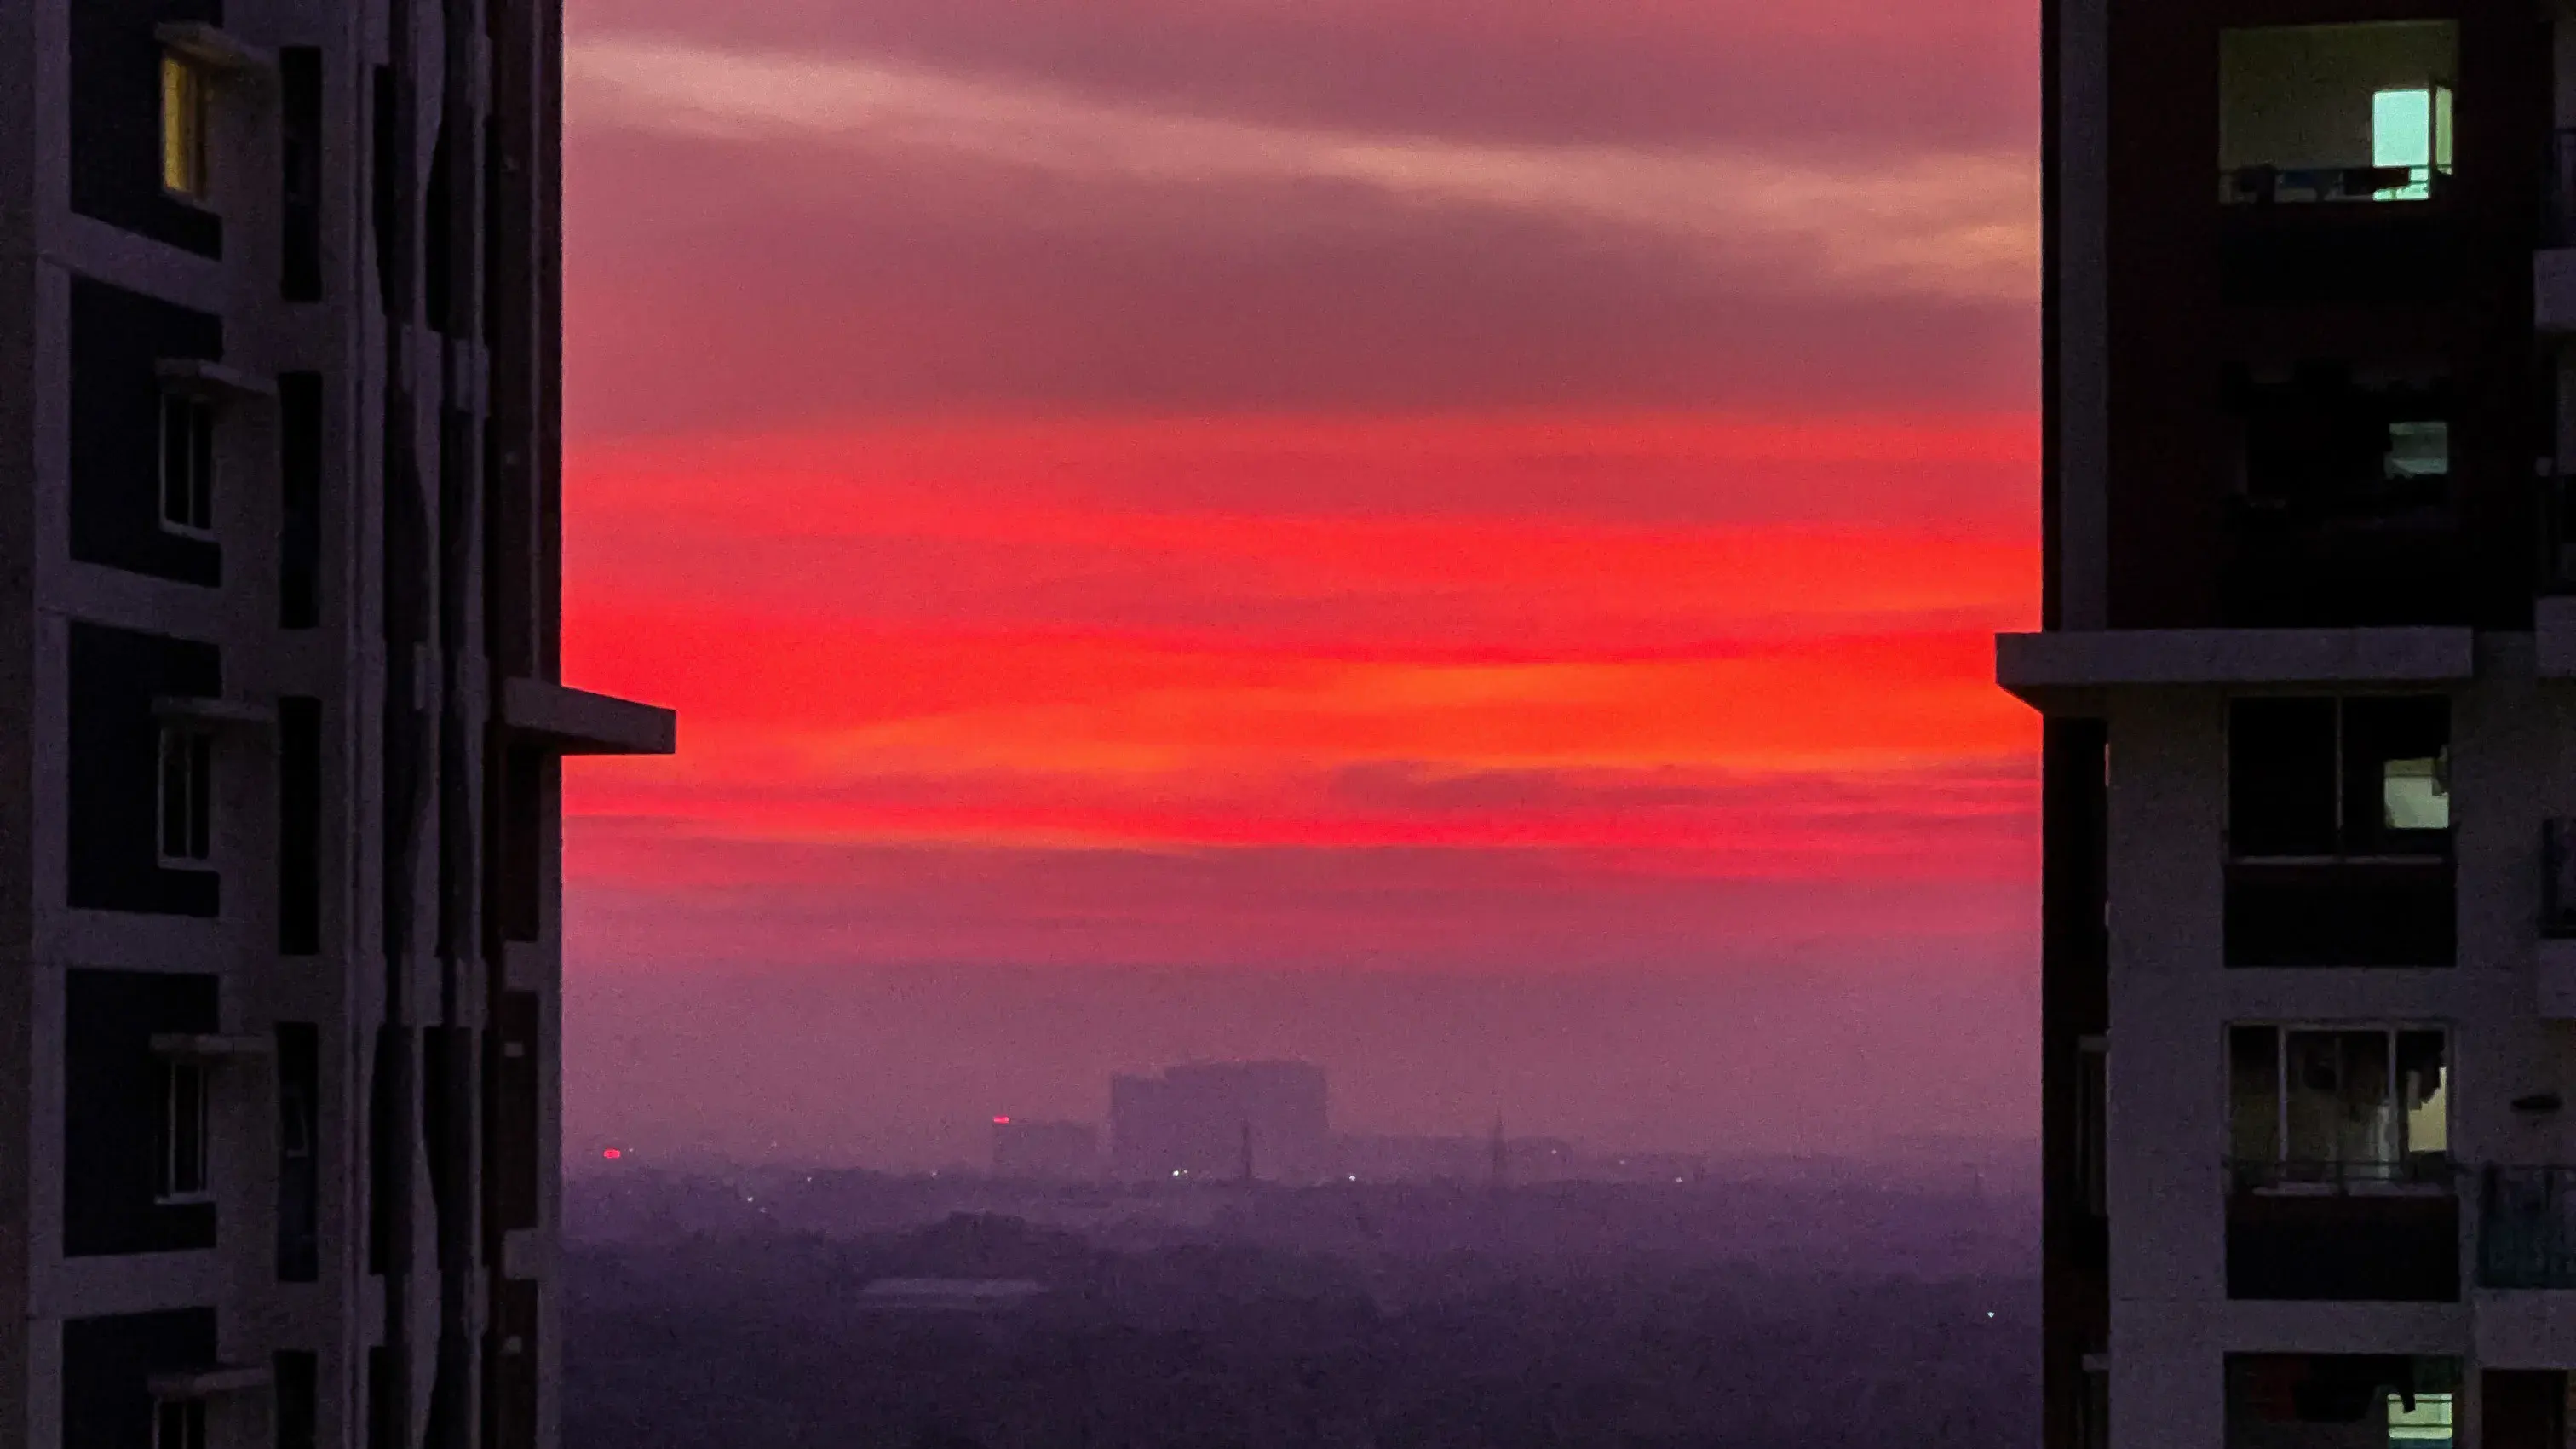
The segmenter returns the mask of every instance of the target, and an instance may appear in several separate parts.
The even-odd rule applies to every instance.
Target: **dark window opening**
[[[398,286],[403,260],[400,251],[402,198],[398,186],[398,94],[391,68],[375,66],[372,77],[372,137],[371,178],[373,238],[379,285],[379,308],[389,316],[402,317],[396,301],[404,294]]]
[[[434,148],[424,200],[423,268],[424,272],[424,313],[430,328],[448,336],[462,332],[451,312],[455,288],[451,210],[453,190],[452,127],[442,123]]]
[[[498,903],[504,940],[535,941],[542,935],[545,876],[544,861],[548,760],[537,749],[515,744],[505,749],[500,811],[500,836],[493,869],[498,877]]]
[[[214,531],[213,499],[217,466],[215,447],[215,408],[207,399],[176,392],[162,395],[160,410],[159,491],[161,524],[167,530],[191,537],[210,537]]]
[[[2543,861],[2544,865],[2542,935],[2554,939],[2576,939],[2576,819],[2552,818],[2543,822]]]
[[[63,1134],[63,1237],[67,1256],[187,1251],[215,1245],[215,1208],[207,1197],[206,1083],[202,1065],[177,1062],[153,1049],[155,1036],[212,1034],[219,1026],[217,980],[204,974],[130,972],[80,968],[66,972]]]
[[[321,249],[321,175],[323,139],[321,54],[314,47],[285,47],[278,55],[278,78],[281,106],[281,155],[282,245],[281,296],[292,302],[316,302],[322,298]]]
[[[149,1386],[154,1375],[205,1369],[214,1363],[217,1349],[216,1312],[209,1306],[65,1320],[61,1332],[60,1391],[60,1435],[57,1443],[83,1448],[136,1449],[153,1443],[161,1430],[162,1407]]]
[[[281,506],[280,529],[280,626],[291,630],[317,627],[320,621],[321,500],[323,465],[323,398],[320,374],[311,372],[290,372],[280,376],[278,402]]]
[[[286,955],[313,955],[321,951],[322,839],[322,773],[321,702],[311,697],[288,697],[279,702],[279,835],[278,846],[279,952]]]
[[[2099,1042],[2087,1042],[2079,1051],[2077,1159],[2087,1216],[2098,1219],[2108,1216],[2107,1169],[2109,1154],[2107,1136],[2107,1052]]]
[[[280,1023],[276,1029],[278,1064],[279,1144],[277,1247],[277,1275],[282,1282],[318,1281],[319,1115],[318,1028],[310,1023]]]
[[[535,1227],[541,1213],[540,1110],[541,1001],[534,993],[513,991],[500,995],[492,1030],[487,1034],[488,1080],[492,1083],[486,1121],[491,1227],[495,1232]]]
[[[2454,490],[2456,398],[2440,376],[2317,362],[2266,376],[2240,372],[2225,387],[2239,438],[2227,576],[2227,619],[2242,626],[2352,626],[2455,622],[2465,604],[2467,571]]]
[[[161,1400],[156,1404],[152,1449],[207,1449],[206,1403],[201,1399]]]
[[[210,1190],[208,1070],[202,1061],[169,1060],[161,1065],[164,1108],[158,1136],[156,1200],[163,1203],[205,1201]]]
[[[2233,701],[2229,716],[2229,799],[2226,921],[2227,963],[2232,966],[2447,966],[2456,955],[2455,877],[2452,860],[2448,701],[2433,695],[2349,698],[2258,698]]]
[[[274,1449],[318,1449],[318,1355],[308,1351],[279,1351],[273,1355]]]
[[[174,869],[201,868],[212,859],[213,771],[213,740],[203,732],[166,727],[161,731],[158,773],[158,848],[162,867]]]

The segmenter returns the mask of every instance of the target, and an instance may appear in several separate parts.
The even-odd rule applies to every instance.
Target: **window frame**
[[[192,207],[209,210],[213,189],[210,140],[213,78],[206,64],[166,45],[159,52],[158,116],[161,190],[167,198]]]
[[[216,538],[215,495],[220,466],[217,406],[212,400],[183,390],[164,389],[158,404],[158,524],[164,532],[184,537],[210,541]],[[173,449],[174,418],[185,426],[186,436],[181,446]],[[187,475],[174,490],[173,460],[184,466]],[[173,516],[173,496],[179,499],[187,517]]]
[[[156,1142],[155,1204],[174,1205],[211,1202],[213,1198],[212,1167],[212,1071],[206,1062],[165,1057],[162,1064],[162,1123]]]
[[[2241,693],[2228,697],[2224,734],[2225,859],[2232,863],[2277,864],[2427,864],[2451,862],[2457,830],[2452,697],[2442,693]],[[2332,849],[2325,853],[2249,853],[2238,845],[2244,829],[2238,818],[2237,708],[2243,704],[2321,701],[2331,706]],[[2384,824],[2362,828],[2350,820],[2354,791],[2354,758],[2349,706],[2384,701],[2438,701],[2444,706],[2444,744],[2433,760],[2437,792],[2445,801],[2446,823],[2437,829],[2409,829]],[[2378,760],[2380,798],[2384,810],[2390,765],[2421,756],[2387,756]],[[2387,846],[2415,844],[2405,837],[2419,837],[2431,849],[2392,849]],[[2357,840],[2375,848],[2355,849]]]
[[[2226,1158],[2235,1189],[2268,1196],[2315,1196],[2341,1193],[2395,1196],[2452,1196],[2457,1192],[2451,1179],[2451,1144],[2456,1128],[2458,1030],[2450,1021],[2325,1021],[2321,1020],[2232,1021],[2223,1028]],[[2375,1033],[2386,1041],[2387,1080],[2385,1086],[2400,1134],[2391,1161],[2318,1163],[2291,1157],[2289,1041],[2296,1034],[2354,1035]],[[2410,1153],[2403,1138],[2406,1109],[2399,1105],[2401,1042],[2412,1034],[2438,1034],[2441,1044],[2443,1147],[2439,1153]],[[2267,1031],[2272,1041],[2270,1097],[2273,1111],[2270,1160],[2240,1158],[2236,1141],[2238,1085],[2234,1037],[2240,1031]],[[2298,1177],[2299,1168],[2332,1167],[2332,1174],[2321,1179]],[[2416,1158],[2436,1159],[2430,1177],[2417,1177]],[[2385,1177],[2351,1176],[2347,1168],[2384,1168]],[[2249,1186],[2242,1177],[2247,1168],[2265,1169],[2265,1176]]]
[[[214,871],[214,846],[214,737],[210,732],[169,722],[160,729],[154,782],[155,808],[155,855],[160,868],[167,870]]]

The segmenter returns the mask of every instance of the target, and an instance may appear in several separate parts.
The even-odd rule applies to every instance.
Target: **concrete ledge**
[[[276,724],[276,711],[263,705],[198,696],[157,697],[153,702],[153,712],[158,718],[182,721],[210,728],[228,727],[262,729]]]
[[[277,68],[274,54],[244,42],[218,26],[199,21],[166,21],[155,26],[155,37],[163,46],[213,68],[245,75],[263,75]]]
[[[617,755],[670,755],[676,750],[676,716],[673,711],[533,679],[510,679],[504,684],[500,714],[503,725],[517,735],[537,741],[564,754]]]
[[[156,1055],[175,1059],[209,1061],[266,1056],[273,1047],[269,1037],[251,1035],[164,1033],[151,1037],[151,1048]]]
[[[2576,335],[2576,249],[2538,250],[2534,260],[2534,282],[2535,330],[2544,335]]]
[[[171,1400],[199,1399],[263,1388],[271,1382],[271,1370],[265,1365],[217,1365],[195,1370],[155,1375],[149,1379],[150,1392],[156,1399]]]
[[[164,382],[214,398],[275,398],[277,389],[273,380],[204,359],[163,359],[157,363],[157,374]]]
[[[1997,681],[2003,688],[2036,704],[2058,691],[2112,687],[2168,685],[2402,683],[2465,680],[2474,676],[2474,633],[2467,628],[2388,628],[2384,629],[2250,629],[2067,631],[1997,635]]]
[[[2511,1369],[2576,1369],[2576,1290],[2472,1289],[2476,1354],[2483,1367]]]

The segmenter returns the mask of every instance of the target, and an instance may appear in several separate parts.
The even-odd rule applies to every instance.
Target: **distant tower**
[[[1490,1181],[1492,1189],[1498,1193],[1507,1189],[1509,1182],[1509,1154],[1503,1119],[1498,1112],[1493,1127],[1490,1142]]]
[[[1246,1120],[1240,1126],[1240,1175],[1242,1182],[1248,1186],[1256,1180],[1252,1125]]]

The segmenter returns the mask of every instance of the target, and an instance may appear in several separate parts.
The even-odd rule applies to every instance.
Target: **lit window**
[[[160,488],[162,524],[169,530],[194,535],[212,533],[215,461],[213,405],[205,399],[171,392],[162,397],[160,415]]]
[[[2230,29],[2221,33],[2219,119],[2221,199],[2236,204],[2429,201],[2454,169],[2452,85],[2459,71],[2456,21],[2397,21]]]
[[[2378,1185],[2445,1182],[2447,1163],[2447,1035],[2435,1029],[2360,1028],[2318,1029],[2242,1026],[2230,1029],[2231,1151],[2241,1187],[2270,1188],[2303,1184]]]
[[[2402,185],[2375,188],[2373,200],[2420,200],[2430,198],[2433,175],[2450,173],[2454,161],[2451,131],[2452,93],[2447,87],[2378,90],[2373,97],[2372,122],[2373,168],[2385,172],[2405,171],[2407,179]]]
[[[173,1061],[165,1063],[164,1118],[159,1146],[158,1197],[164,1201],[201,1200],[208,1192],[208,1105],[206,1068],[201,1062]]]
[[[2447,1393],[2420,1393],[2405,1397],[2392,1393],[2387,1398],[2388,1442],[2392,1449],[2402,1446],[2450,1445],[2454,1442],[2453,1427],[2454,1396]]]
[[[212,767],[212,739],[204,733],[165,727],[160,740],[158,804],[158,851],[163,866],[202,867],[211,860]]]
[[[2447,831],[2450,827],[2450,804],[2447,787],[2446,757],[2393,759],[2383,762],[2383,828],[2392,831]]]
[[[164,52],[160,69],[162,182],[166,192],[193,201],[202,201],[207,193],[207,83],[199,67],[181,56]]]
[[[2384,456],[2383,481],[2447,478],[2451,469],[2447,421],[2409,421],[2389,423],[2389,448]]]

